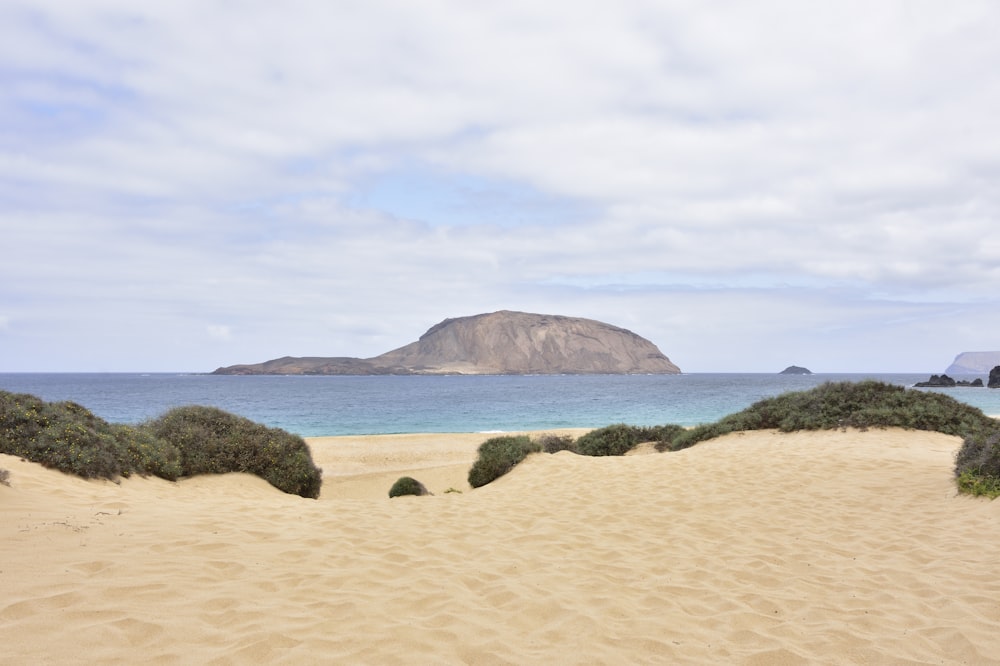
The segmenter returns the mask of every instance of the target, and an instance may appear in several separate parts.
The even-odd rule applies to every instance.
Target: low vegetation
[[[180,451],[181,476],[242,472],[257,475],[284,492],[310,498],[318,498],[321,486],[321,470],[314,464],[307,444],[301,437],[276,428],[271,428],[213,407],[190,406],[175,408],[143,426],[157,439]]]
[[[206,473],[247,472],[260,476],[283,491],[311,498],[318,498],[322,472],[314,465],[307,446],[302,438],[214,408],[202,407],[177,408],[155,420],[136,426],[108,423],[74,402],[46,402],[34,396],[0,391],[0,452],[17,456],[82,478],[103,478],[113,480],[134,474],[155,476],[170,480]]]
[[[983,495],[995,498],[1000,496],[1000,432],[995,431],[988,434],[976,434],[965,437],[956,459],[956,474],[959,490],[975,495]]]
[[[545,434],[538,437],[537,442],[545,453],[556,453],[560,451],[564,451],[577,452],[576,447],[576,441],[572,436],[566,435]]]
[[[663,450],[681,450],[702,441],[738,431],[773,429],[785,431],[857,428],[861,429],[896,427],[940,432],[958,436],[977,436],[994,431],[999,424],[976,408],[939,393],[918,391],[878,381],[826,383],[808,391],[792,392],[759,401],[742,411],[727,416],[714,423],[699,426],[681,433],[669,442],[657,447]]]
[[[772,429],[784,431],[857,428],[861,429],[894,427],[938,432],[963,438],[963,444],[956,458],[955,473],[959,489],[975,495],[1000,496],[1000,422],[983,414],[981,410],[940,393],[919,391],[877,381],[826,383],[807,391],[788,393],[760,401],[741,411],[715,422],[684,431],[669,441],[657,445],[659,450],[681,450],[702,441],[738,431]]]
[[[0,391],[0,451],[84,478],[116,479],[136,474],[171,480],[201,474],[243,472],[258,475],[279,489],[308,498],[318,498],[321,485],[321,471],[314,463],[303,438],[214,408],[197,406],[176,408],[154,420],[134,426],[108,423],[75,402],[46,402],[34,396]],[[499,436],[483,442],[468,477],[471,487],[478,488],[505,474],[532,453],[570,451],[589,456],[623,455],[642,442],[656,442],[659,451],[677,451],[732,432],[765,429],[781,431],[896,427],[939,432],[964,438],[956,460],[955,474],[959,490],[976,495],[1000,496],[1000,423],[971,406],[940,393],[917,391],[877,381],[826,383],[808,391],[793,392],[758,401],[746,409],[711,423],[688,429],[675,425],[644,427],[616,424],[592,431],[575,440],[566,435],[544,435],[535,441],[526,436]],[[390,497],[411,493],[415,480],[403,476],[390,491]],[[6,483],[9,472],[0,469],[0,483]]]
[[[576,449],[579,454],[591,456],[616,456],[623,455],[639,444],[649,442],[668,443],[685,430],[682,426],[674,425],[668,425],[648,427],[634,426],[623,424],[615,424],[586,433],[576,441]]]
[[[478,450],[478,457],[468,474],[468,482],[474,489],[487,484],[505,474],[532,453],[540,452],[542,448],[538,442],[533,441],[527,436],[503,436],[489,439],[482,443]]]
[[[79,477],[114,479],[134,474],[153,475],[172,480],[181,476],[180,455],[176,449],[165,442],[157,441],[144,430],[120,425],[110,424],[75,402],[46,402],[32,395],[0,392],[0,452],[18,456]]]
[[[658,442],[682,432],[685,428],[675,425],[645,427],[616,424],[589,432],[575,440],[569,435],[544,434],[533,440],[527,436],[508,436],[492,438],[479,446],[478,457],[469,473],[469,483],[474,488],[487,484],[508,472],[530,454],[538,452],[553,453],[565,451],[591,456],[623,455],[641,442]]]
[[[390,498],[409,495],[417,496],[421,496],[429,494],[425,486],[414,478],[407,476],[399,478],[392,486],[388,493]]]
[[[610,425],[590,432],[583,435],[576,441],[576,447],[578,454],[590,456],[616,456],[623,455],[640,443],[634,427],[622,423]]]
[[[688,429],[675,425],[644,427],[616,424],[586,433],[574,442],[569,437],[546,435],[534,443],[526,437],[500,438],[486,442],[480,447],[480,456],[470,473],[470,484],[477,488],[506,473],[532,452],[569,450],[583,455],[598,456],[623,455],[640,443],[655,442],[658,451],[677,451],[732,432],[771,429],[787,432],[801,430],[886,428],[891,427],[939,432],[964,438],[956,459],[955,476],[960,490],[976,495],[1000,497],[1000,422],[983,414],[981,410],[940,393],[919,391],[877,381],[826,383],[807,391],[792,392],[759,401],[744,410],[724,417],[718,421]]]

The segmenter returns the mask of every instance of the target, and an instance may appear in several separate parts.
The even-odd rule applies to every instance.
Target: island
[[[963,352],[957,355],[953,362],[945,371],[945,373],[954,375],[969,374],[988,374],[992,369],[1000,364],[1000,351],[978,351],[974,352]]]
[[[792,365],[783,370],[778,374],[793,375],[808,375],[813,374],[809,369],[800,366]]]
[[[260,363],[228,366],[216,369],[212,374],[229,375],[279,374],[284,375],[433,375],[458,374],[482,375],[559,374],[680,374],[680,369],[650,341],[626,329],[591,319],[510,311],[505,311],[447,319],[432,327],[415,342],[372,358],[334,357],[284,357]]]

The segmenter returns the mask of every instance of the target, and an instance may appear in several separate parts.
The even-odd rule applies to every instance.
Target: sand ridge
[[[1000,663],[1000,581],[995,574],[1000,542],[1000,503],[956,495],[951,470],[959,439],[932,433],[878,430],[781,434],[770,432],[734,434],[677,453],[590,459],[568,453],[531,456],[510,474],[481,489],[458,488],[484,434],[309,440],[326,479],[318,502],[287,495],[248,475],[201,477],[174,484],[156,479],[129,479],[116,483],[80,480],[2,455],[0,467],[10,470],[12,488],[0,487],[0,663],[135,663],[469,663]],[[434,497],[387,499],[388,486],[404,472],[430,483]]]

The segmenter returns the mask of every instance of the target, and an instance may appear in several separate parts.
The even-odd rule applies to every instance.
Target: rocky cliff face
[[[964,352],[959,354],[945,372],[947,374],[985,374],[989,373],[991,369],[1000,364],[1000,351],[987,351],[983,352]]]
[[[418,341],[370,359],[334,358],[285,358],[254,365],[232,366],[216,370],[214,374],[675,374],[681,371],[654,344],[630,331],[594,320],[561,316],[502,311],[494,313],[446,320],[429,329]]]

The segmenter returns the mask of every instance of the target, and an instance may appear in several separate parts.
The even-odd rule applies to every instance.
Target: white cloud
[[[210,337],[222,341],[228,341],[232,339],[232,332],[231,327],[224,325],[213,324],[206,327],[207,332]]]
[[[647,2],[563,3],[372,2],[352,7],[309,1],[235,8],[194,2],[138,5],[112,0],[9,2],[0,11],[0,222],[8,252],[0,268],[0,306],[8,317],[0,369],[198,369],[289,354],[370,355],[407,343],[442,318],[506,308],[589,316],[624,325],[655,341],[685,370],[772,370],[785,351],[818,347],[832,369],[933,369],[966,348],[990,348],[1000,264],[997,240],[1000,86],[991,64],[1000,61],[1000,9],[988,2],[895,5],[849,2],[823,7],[776,1],[704,4]],[[205,334],[226,341],[225,352],[202,347]]]

